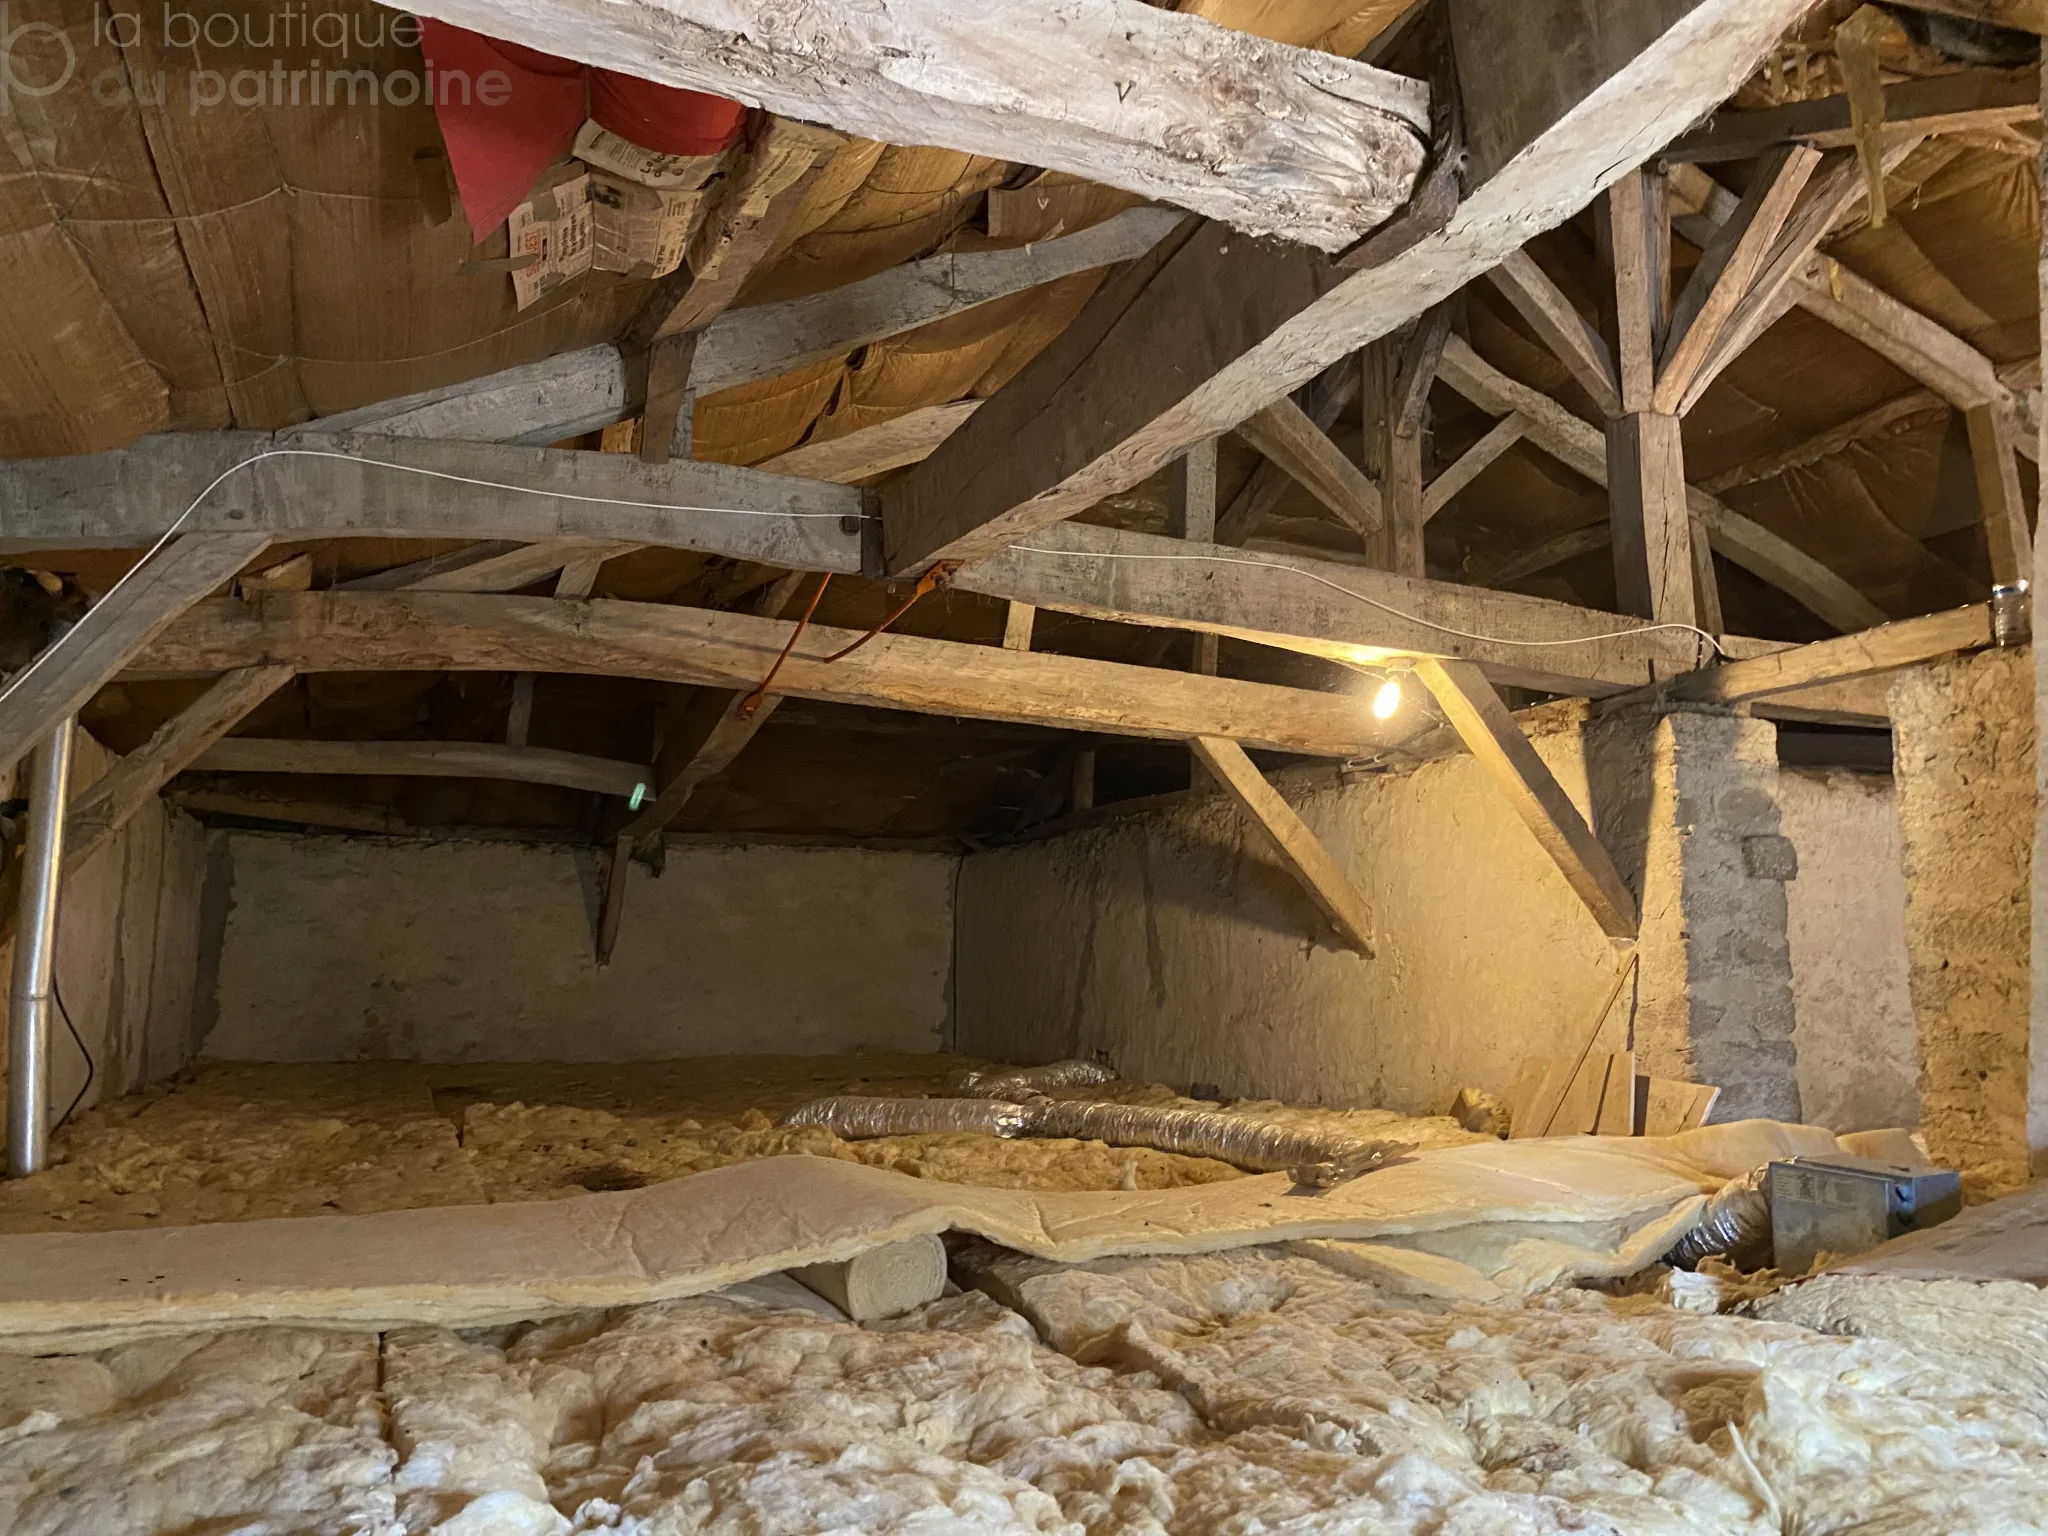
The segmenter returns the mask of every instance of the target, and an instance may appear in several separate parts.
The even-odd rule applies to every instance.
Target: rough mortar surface
[[[661,878],[630,868],[620,931],[609,967],[595,964],[596,863],[562,848],[485,843],[420,844],[238,833],[229,837],[234,886],[220,956],[216,1022],[204,1042],[205,1055],[236,1060],[614,1061],[750,1052],[935,1051],[948,1021],[954,860],[945,854],[773,846],[671,849]]]
[[[2019,1187],[2029,1178],[2029,1095],[2042,1093],[2030,1069],[2031,852],[2035,777],[2035,734],[2032,659],[2027,650],[1993,650],[1903,671],[1892,687],[1896,791],[1902,843],[1911,992],[1919,1037],[1921,1127],[1937,1159],[1963,1169],[1966,1194],[1980,1199]]]
[[[1786,887],[1795,1002],[1798,1077],[1805,1120],[1841,1131],[1915,1125],[1919,1122],[1918,1050],[1909,982],[1905,927],[1905,887],[1893,782],[1888,776],[1840,772],[1783,770],[1778,781],[1778,801],[1785,832],[1799,852],[1798,874]]]
[[[1311,1103],[1373,1103],[1415,1114],[1442,1112],[1464,1085],[1505,1093],[1526,1055],[1578,1053],[1620,958],[1477,762],[1461,755],[1340,785],[1326,770],[1276,775],[1275,782],[1359,888],[1374,918],[1375,958],[1338,948],[1307,898],[1230,803],[1212,794],[1171,810],[966,858],[958,896],[957,1037],[962,1049],[1028,1061],[1105,1052],[1125,1073]],[[1720,1118],[1800,1118],[1785,883],[1748,876],[1743,839],[1780,834],[1774,728],[1762,722],[1710,715],[1619,716],[1589,727],[1578,707],[1546,713],[1534,744],[1643,898],[1642,970],[1632,995],[1605,1020],[1595,1048],[1618,1050],[1633,1042],[1648,1070],[1723,1085]]]

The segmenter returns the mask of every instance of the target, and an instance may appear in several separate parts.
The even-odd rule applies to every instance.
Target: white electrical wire
[[[1439,633],[1483,643],[1522,648],[1549,648],[1573,646],[1667,630],[1678,630],[1695,635],[1725,660],[1726,652],[1714,635],[1693,625],[1672,621],[1656,622],[1583,636],[1548,640],[1515,639],[1469,631],[1433,621],[1357,591],[1311,571],[1280,562],[1241,557],[1187,553],[1140,553],[1052,549],[1020,543],[1008,547],[1020,552],[1075,559],[1141,561],[1167,561],[1235,565],[1284,572],[1332,589],[1362,604]]]
[[[125,572],[94,606],[95,610],[119,592],[180,531],[212,493],[235,474],[265,460],[289,457],[330,459],[484,488],[578,503],[649,510],[807,520],[841,520],[846,517],[867,518],[865,513],[775,512],[753,509],[699,506],[570,493],[457,474],[331,450],[300,448],[264,449],[228,467],[210,481],[136,563]],[[7,701],[58,649],[54,644],[44,649],[0,690],[0,703]]]
[[[649,510],[807,520],[868,519],[866,513],[786,512],[654,502],[564,492],[429,469],[332,450],[297,448],[274,448],[261,451],[228,467],[207,484],[151,548],[99,601],[104,604],[155,556],[221,484],[238,472],[268,459],[290,457],[330,459],[488,489],[586,504]],[[1532,640],[1489,635],[1436,622],[1364,594],[1314,572],[1277,561],[1241,557],[1188,553],[1139,553],[1065,550],[1015,543],[1010,548],[1026,553],[1070,559],[1179,562],[1235,565],[1283,572],[1331,589],[1355,601],[1402,620],[1442,634],[1481,643],[1529,649],[1569,647],[1664,630],[1680,630],[1694,635],[1725,660],[1726,654],[1717,638],[1694,625],[1665,621],[1564,639]],[[0,704],[22,686],[57,648],[53,645],[40,654],[0,691]]]

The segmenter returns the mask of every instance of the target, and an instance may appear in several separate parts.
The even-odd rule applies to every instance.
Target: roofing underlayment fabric
[[[421,22],[421,50],[441,86],[433,92],[435,111],[474,238],[480,242],[522,202],[545,170],[569,147],[587,114],[603,127],[648,150],[693,156],[717,154],[739,137],[746,110],[739,102],[709,94],[668,86],[589,66],[424,17]],[[502,75],[504,90],[481,91],[486,74]]]
[[[1836,1137],[1818,1128],[1754,1120],[1661,1138],[1574,1138],[1473,1144],[1424,1154],[1327,1191],[1298,1191],[1284,1174],[1142,1193],[1003,1190],[940,1183],[832,1159],[766,1158],[632,1191],[556,1200],[119,1232],[0,1237],[0,1350],[39,1353],[98,1349],[139,1337],[226,1326],[288,1323],[367,1328],[501,1325],[587,1307],[638,1304],[695,1295],[793,1266],[842,1260],[883,1243],[925,1233],[966,1232],[1033,1256],[1070,1262],[1151,1253],[1193,1253],[1288,1241],[1329,1243],[1362,1273],[1401,1280],[1409,1290],[1470,1299],[1533,1291],[1562,1281],[1629,1274],[1652,1262],[1697,1220],[1708,1191],[1770,1158],[1838,1152]]]

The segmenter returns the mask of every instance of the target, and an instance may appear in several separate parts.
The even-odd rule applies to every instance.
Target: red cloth
[[[460,195],[475,239],[481,241],[525,199],[544,171],[568,149],[587,114],[609,130],[644,148],[682,155],[712,155],[732,144],[742,130],[745,108],[738,102],[588,66],[422,17],[421,38],[435,110]]]

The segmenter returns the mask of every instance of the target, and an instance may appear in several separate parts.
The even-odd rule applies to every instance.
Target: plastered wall
[[[599,868],[590,853],[506,842],[416,843],[234,832],[223,835],[224,872],[214,885],[219,966],[203,1054],[241,1060],[613,1061],[713,1054],[937,1050],[948,1019],[955,860],[945,854],[772,846],[671,848],[661,878],[632,867],[613,962],[601,970],[592,957]]]
[[[197,822],[159,801],[138,810],[119,835],[66,877],[60,895],[55,975],[59,998],[95,1064],[88,1090],[86,1058],[60,1016],[53,1021],[50,1092],[53,1114],[125,1093],[174,1073],[192,1054],[201,936],[200,918],[206,835]],[[96,781],[115,758],[82,730],[74,748],[73,793]],[[0,1020],[4,1020],[14,952],[12,942],[0,946]],[[4,1055],[5,1029],[0,1023],[0,1055]]]
[[[1906,894],[1893,780],[1888,776],[1814,770],[1785,770],[1780,773],[1777,795],[1783,829],[1797,851],[1798,876],[1786,886],[1796,1020],[1797,1076],[1805,1119],[1843,1131],[1918,1124],[1920,1118],[1917,1041],[1909,984],[1905,923]]]
[[[1105,1051],[1124,1074],[1180,1084],[1211,1082],[1228,1093],[1440,1113],[1463,1084],[1506,1090],[1524,1054],[1576,1047],[1612,977],[1613,951],[1501,796],[1468,756],[1341,786],[1327,768],[1278,775],[1285,794],[1357,882],[1376,919],[1377,954],[1370,960],[1335,946],[1302,893],[1229,802],[1212,792],[1181,809],[966,858],[959,888],[957,1002],[960,1049],[1028,1061]],[[1537,744],[1570,791],[1583,798],[1585,782],[1576,733],[1546,735]]]
[[[1127,1074],[1178,1083],[1211,1082],[1228,1093],[1441,1113],[1461,1085],[1506,1091],[1525,1055],[1576,1053],[1613,974],[1614,952],[1476,761],[1458,756],[1344,785],[1327,769],[1277,774],[1283,792],[1358,884],[1376,918],[1377,955],[1370,961],[1334,946],[1301,893],[1230,804],[1213,794],[1178,808],[965,859],[959,891],[956,1017],[961,1050],[1028,1061],[1104,1052]],[[1782,809],[1771,725],[1730,716],[1684,715],[1617,720],[1587,729],[1568,708],[1531,720],[1537,748],[1594,824],[1644,903],[1642,977],[1633,988],[1635,1044],[1642,1067],[1724,1084],[1722,1120],[1755,1113],[1797,1117],[1809,1092],[1816,1114],[1897,1124],[1912,1098],[1897,838],[1887,799],[1853,783],[1802,782]],[[1870,1085],[1862,1048],[1799,1053],[1882,993],[1860,1039],[1883,1038],[1884,1057]],[[1627,1003],[1606,1021],[1597,1049],[1629,1043]],[[1799,851],[1797,879],[1770,858],[1782,840]],[[1794,980],[1802,948],[1812,985]]]

